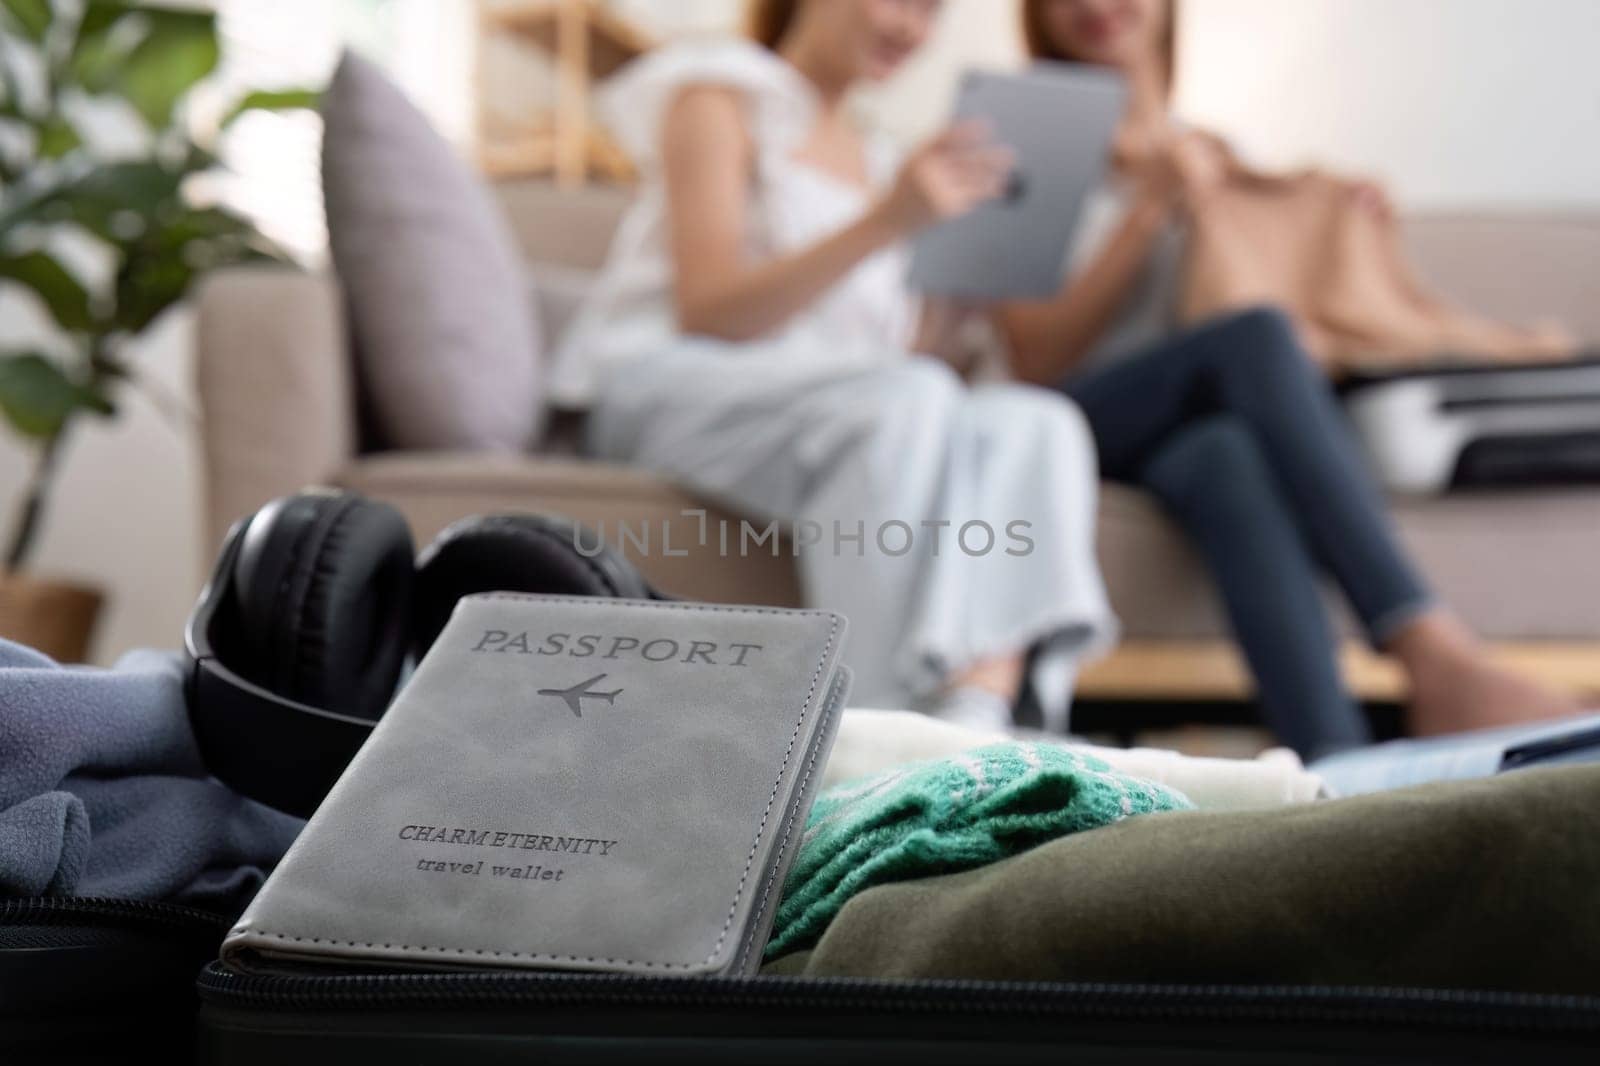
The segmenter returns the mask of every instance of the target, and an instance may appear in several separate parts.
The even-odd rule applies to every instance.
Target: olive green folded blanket
[[[1064,835],[1111,824],[1132,815],[1191,808],[1189,801],[1175,790],[1119,772],[1098,757],[1051,744],[1007,742],[966,751],[957,756],[901,766],[824,792],[813,806],[766,951],[768,959],[813,943],[848,900],[874,885],[974,868],[998,861]]]
[[[778,959],[768,971],[824,976],[1242,984],[1362,984],[1581,993],[1600,990],[1600,766],[1535,770],[1257,812],[1186,812],[1158,814],[1055,840],[1002,862],[960,873],[873,887],[853,897],[831,923],[813,951]]]

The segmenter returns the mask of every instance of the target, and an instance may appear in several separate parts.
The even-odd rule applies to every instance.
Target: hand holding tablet
[[[959,121],[918,147],[904,162],[885,204],[895,225],[909,233],[961,217],[979,205],[1003,194],[1016,162],[1014,151],[997,141],[986,123],[978,118]]]
[[[981,301],[1047,297],[1062,285],[1066,249],[1086,195],[1103,180],[1112,140],[1127,94],[1119,75],[1073,64],[1042,63],[1022,74],[968,73],[961,86],[952,130],[918,151],[902,173],[901,181],[925,179],[926,196],[948,210],[929,213],[939,222],[916,239],[910,280],[913,287],[931,294]],[[1002,178],[992,169],[1004,157],[1011,165]],[[990,141],[968,142],[986,129]]]

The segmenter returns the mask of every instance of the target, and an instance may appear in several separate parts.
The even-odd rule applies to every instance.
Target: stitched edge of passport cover
[[[783,836],[769,864],[768,874],[759,903],[748,919],[748,928],[739,953],[735,958],[732,968],[737,972],[754,973],[762,961],[759,956],[752,959],[752,953],[759,953],[765,946],[776,910],[767,908],[775,886],[781,894],[798,848],[789,848],[790,840],[797,823],[803,822],[810,808],[821,777],[814,778],[819,755],[830,748],[837,729],[842,706],[848,695],[852,678],[851,670],[841,666],[837,671],[811,742],[804,775],[797,783],[783,821]]]
[[[623,606],[664,612],[751,615],[807,616],[828,620],[829,628],[788,742],[724,923],[709,953],[697,963],[535,952],[456,948],[430,945],[381,943],[325,937],[305,937],[255,928],[233,930],[224,941],[221,954],[225,961],[241,952],[270,949],[256,941],[299,946],[285,948],[276,953],[321,962],[328,961],[315,947],[358,948],[377,959],[389,958],[388,953],[418,953],[477,962],[501,958],[570,965],[587,964],[698,972],[715,962],[731,931],[764,838],[773,819],[773,809],[813,708],[819,705],[819,690],[825,670],[848,625],[844,617],[829,611],[727,605],[491,592],[462,597],[458,604],[470,600],[502,600],[559,604],[596,608]],[[822,692],[822,715],[812,735],[808,776],[831,719],[837,683]],[[790,802],[784,812],[785,825],[792,824],[796,805]],[[781,846],[768,865],[780,865],[783,857]],[[748,955],[748,943],[734,959],[736,966]],[[756,923],[763,908],[759,905],[749,920]],[[844,668],[836,665],[831,677],[834,681]]]

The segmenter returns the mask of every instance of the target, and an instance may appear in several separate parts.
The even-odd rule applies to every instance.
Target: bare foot
[[[1480,642],[1450,616],[1432,615],[1420,619],[1399,636],[1392,649],[1407,668],[1411,686],[1407,722],[1412,735],[1427,736],[1549,720],[1578,714],[1582,709],[1573,697],[1493,662]]]
[[[1021,688],[1026,657],[1020,654],[1009,654],[980,659],[946,680],[949,690],[972,688],[992,693],[1010,703],[1016,699]]]
[[[1408,720],[1413,735],[1426,736],[1555,719],[1579,713],[1583,709],[1569,696],[1481,657],[1412,674]]]

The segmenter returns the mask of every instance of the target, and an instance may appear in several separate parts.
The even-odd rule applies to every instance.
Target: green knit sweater
[[[953,758],[906,765],[826,791],[814,804],[765,952],[768,959],[814,945],[848,899],[874,885],[965,870],[998,861],[1067,834],[1106,825],[1132,815],[1193,808],[1186,796],[1163,786],[1117,772],[1100,759],[1052,744],[1006,743],[977,749]]]

